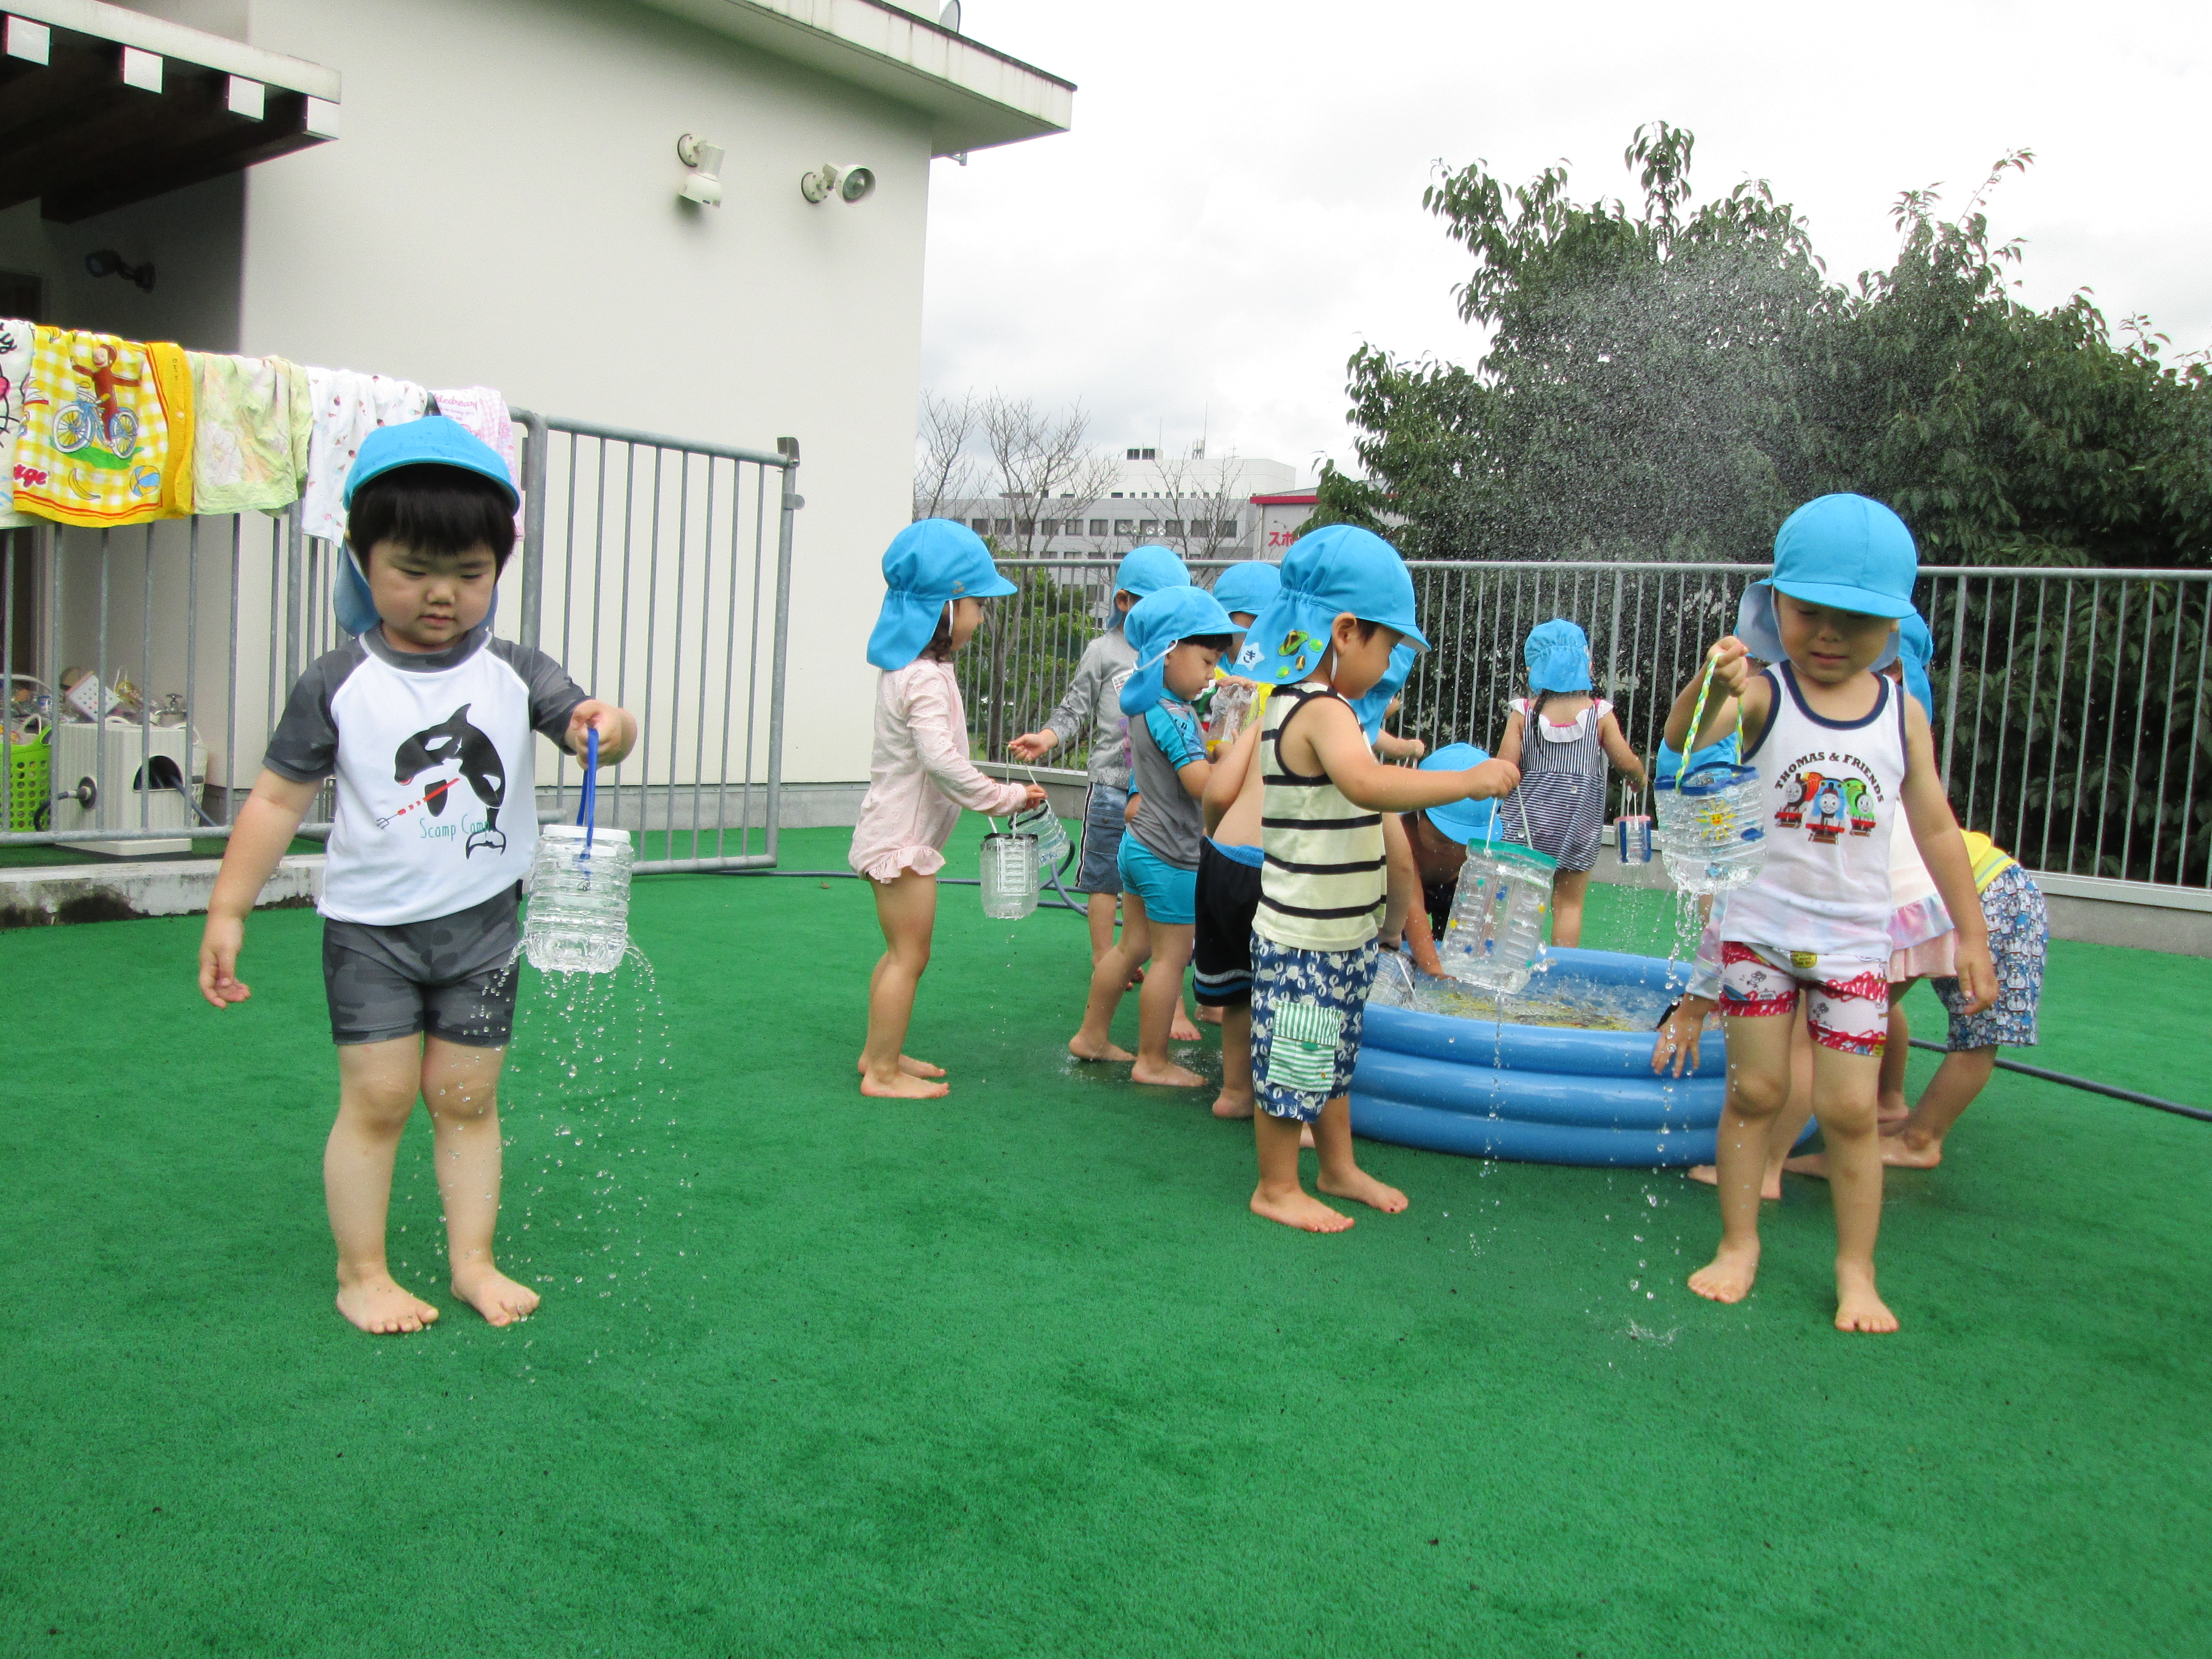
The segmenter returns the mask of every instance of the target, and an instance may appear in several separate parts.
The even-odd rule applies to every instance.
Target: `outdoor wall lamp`
[[[718,174],[725,155],[724,148],[704,141],[687,132],[678,139],[677,154],[689,171],[678,191],[679,198],[703,206],[720,206],[723,198],[723,188]]]
[[[818,170],[804,174],[800,182],[801,193],[809,203],[818,204],[835,194],[848,204],[857,204],[873,191],[877,179],[872,168],[863,164],[823,164]]]
[[[154,264],[150,261],[133,267],[116,250],[106,249],[86,254],[83,267],[91,277],[100,278],[113,275],[137,286],[142,291],[150,293],[155,287],[155,275]]]

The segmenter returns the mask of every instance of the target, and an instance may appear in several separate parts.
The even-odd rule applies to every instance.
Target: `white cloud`
[[[1348,458],[1342,365],[1358,342],[1467,360],[1480,343],[1456,318],[1449,289],[1467,264],[1418,200],[1433,161],[1485,158],[1510,182],[1565,158],[1578,196],[1633,190],[1620,157],[1637,123],[1661,117],[1695,131],[1700,200],[1759,175],[1799,207],[1834,273],[1887,264],[1894,245],[1887,210],[1899,190],[1942,180],[1946,203],[1961,204],[2000,153],[2025,144],[2039,164],[1996,193],[1992,227],[2027,241],[2024,297],[2045,306],[2087,284],[2111,319],[2143,311],[2185,350],[2212,344],[2212,208],[2201,185],[2200,112],[2212,105],[2212,35],[2202,6],[1874,3],[1839,9],[1727,4],[1513,8],[1438,0],[1228,4],[1224,0],[972,0],[965,23],[973,37],[1079,82],[1073,133],[933,165],[923,362],[925,384],[943,390],[999,387],[1059,404],[1080,396],[1103,442],[1188,441],[1206,426],[1217,447],[1308,465],[1322,452]]]

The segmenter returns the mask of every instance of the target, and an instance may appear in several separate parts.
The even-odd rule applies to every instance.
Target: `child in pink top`
[[[983,542],[963,524],[926,519],[895,536],[882,562],[888,591],[868,647],[868,662],[883,671],[876,702],[871,781],[855,828],[848,864],[871,881],[887,949],[872,975],[867,1039],[859,1063],[861,1092],[871,1097],[921,1098],[948,1094],[943,1069],[902,1053],[919,980],[927,963],[936,905],[936,873],[945,864],[942,850],[963,809],[1007,814],[1044,800],[1042,787],[999,782],[981,774],[970,762],[963,706],[951,659],[972,637],[982,617],[982,599],[1017,591],[998,572]]]

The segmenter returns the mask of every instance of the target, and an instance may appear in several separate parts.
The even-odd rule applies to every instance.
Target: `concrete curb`
[[[159,860],[140,864],[30,867],[0,870],[0,930],[204,913],[208,907],[218,867],[215,860]],[[323,885],[323,854],[286,856],[264,890],[256,908],[306,908],[313,906]]]

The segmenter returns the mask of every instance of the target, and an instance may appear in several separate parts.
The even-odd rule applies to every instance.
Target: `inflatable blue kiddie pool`
[[[1421,976],[1387,951],[1367,1011],[1349,1100],[1354,1133],[1383,1142],[1477,1157],[1564,1164],[1653,1168],[1713,1162],[1724,1090],[1725,1045],[1717,1030],[1703,1035],[1696,1072],[1680,1078],[1655,1076],[1650,1064],[1656,1024],[1687,984],[1690,964],[1613,952],[1560,948],[1540,952],[1538,969],[1524,993],[1499,1003],[1456,981]]]

